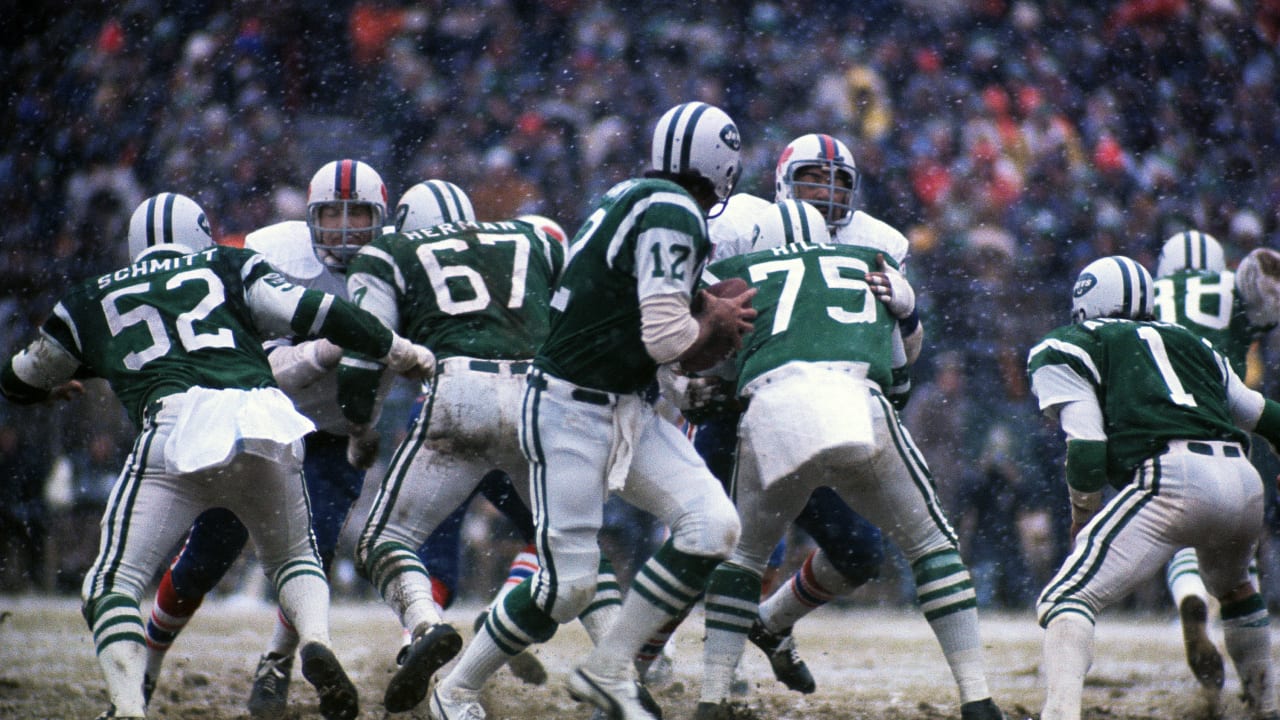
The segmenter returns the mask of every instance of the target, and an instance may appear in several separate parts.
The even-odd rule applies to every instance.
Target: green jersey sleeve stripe
[[[361,267],[360,272],[385,280],[389,278],[396,289],[402,296],[406,291],[406,281],[394,259],[389,253],[379,247],[367,246],[361,250],[361,255],[373,265],[386,268],[382,272],[366,267]]]
[[[1067,363],[1074,361],[1080,365],[1083,370],[1089,373],[1090,378],[1095,386],[1101,383],[1101,375],[1092,358],[1086,351],[1075,345],[1056,339],[1050,338],[1033,347],[1028,356],[1028,364],[1033,367],[1038,364],[1047,364],[1052,362]],[[1053,353],[1059,353],[1069,358],[1053,358]],[[1038,357],[1043,353],[1051,353],[1042,357]]]
[[[366,370],[382,370],[382,365],[376,362],[355,357],[351,355],[344,355],[339,364],[351,368]]]
[[[306,335],[311,336],[318,336],[327,318],[334,299],[332,295],[323,294],[317,307],[315,316]]]
[[[701,213],[691,198],[682,193],[657,191],[650,194],[633,205],[621,221],[611,240],[606,257],[607,264],[611,267],[615,267],[615,260],[643,215],[647,231],[658,229],[667,229],[689,235],[693,235],[702,221]]]

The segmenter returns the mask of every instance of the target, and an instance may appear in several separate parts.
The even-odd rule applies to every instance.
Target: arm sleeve
[[[680,294],[649,295],[640,301],[642,340],[650,356],[660,365],[674,361],[693,345],[699,334],[698,321],[691,316],[686,298]]]
[[[262,332],[273,337],[291,334],[307,337],[323,337],[344,348],[377,358],[384,357],[391,348],[392,332],[373,316],[352,304],[333,295],[293,285],[277,274],[273,273],[261,277],[246,288],[246,299],[255,323]]]

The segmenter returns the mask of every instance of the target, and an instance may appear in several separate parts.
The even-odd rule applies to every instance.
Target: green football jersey
[[[1235,273],[1228,271],[1220,273],[1192,271],[1183,271],[1155,280],[1155,315],[1159,320],[1180,325],[1207,340],[1229,359],[1235,372],[1243,378],[1246,371],[1247,353],[1257,333],[1248,321],[1244,305],[1235,288]]]
[[[1247,435],[1233,425],[1227,398],[1228,361],[1207,342],[1181,326],[1160,322],[1142,322],[1114,319],[1096,319],[1055,329],[1029,352],[1028,371],[1041,409],[1081,400],[1095,400],[1102,410],[1107,443],[1109,475],[1127,478],[1143,461],[1165,450],[1170,439],[1193,439],[1247,441]]]
[[[550,333],[534,361],[542,370],[578,385],[622,394],[643,390],[654,380],[657,366],[642,342],[640,300],[650,296],[678,293],[690,299],[710,250],[705,216],[689,194],[673,182],[659,179],[631,179],[612,187],[575,237],[563,277],[553,296]]]
[[[430,348],[440,359],[457,356],[497,359],[531,359],[548,332],[550,294],[564,266],[564,247],[522,222],[494,222],[445,224],[404,234],[391,234],[376,238],[353,259],[348,268],[348,287],[352,301],[410,340]]]
[[[75,286],[56,306],[41,331],[79,364],[76,376],[106,378],[136,424],[141,425],[144,410],[152,400],[194,387],[251,389],[276,386],[261,343],[264,336],[320,334],[374,353],[385,354],[391,343],[390,333],[381,328],[372,331],[366,326],[371,318],[332,296],[291,285],[253,251],[215,246],[189,255],[175,250],[150,251],[140,262]]]
[[[759,290],[751,302],[758,313],[751,332],[746,335],[736,358],[739,391],[758,376],[792,361],[827,362],[867,362],[869,378],[886,391],[892,387],[894,319],[885,305],[876,299],[864,277],[876,268],[878,250],[859,246],[794,244],[733,257],[710,264],[703,277],[710,284],[737,276]]]

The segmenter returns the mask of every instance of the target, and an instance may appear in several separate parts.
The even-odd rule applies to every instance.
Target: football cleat
[[[1210,639],[1207,632],[1208,618],[1208,607],[1202,598],[1193,595],[1185,598],[1180,605],[1179,611],[1186,654],[1188,664],[1197,680],[1205,688],[1211,690],[1222,690],[1225,680],[1224,662],[1221,655]]]
[[[391,679],[384,694],[384,706],[388,712],[405,712],[415,707],[426,697],[432,675],[459,653],[462,646],[462,637],[450,624],[425,622],[418,625],[413,632],[413,641],[403,663]]]
[[[1008,718],[990,697],[982,700],[965,703],[961,705],[961,720],[1008,720]]]
[[[789,630],[784,633],[773,633],[766,629],[757,618],[748,634],[748,639],[766,654],[776,679],[792,690],[806,694],[813,693],[816,688],[816,683],[805,662],[800,657],[796,648],[794,638]]]
[[[251,718],[258,720],[273,720],[283,717],[286,713],[293,660],[292,656],[283,656],[273,653],[268,653],[260,658],[255,674],[247,707]]]
[[[759,716],[743,703],[724,700],[718,703],[708,702],[699,702],[696,707],[693,720],[755,720]]]
[[[300,652],[302,663],[302,674],[306,680],[314,686],[319,696],[320,714],[327,720],[353,720],[359,715],[358,696],[357,690],[330,649],[317,642],[312,642],[304,645]]]
[[[457,690],[450,694],[442,693],[438,685],[432,693],[428,709],[428,717],[432,720],[485,720],[486,713],[478,701],[478,692]]]
[[[569,677],[569,694],[574,700],[590,703],[603,712],[608,720],[661,720],[661,712],[653,698],[642,686],[629,676],[615,677],[598,674],[579,666]]]

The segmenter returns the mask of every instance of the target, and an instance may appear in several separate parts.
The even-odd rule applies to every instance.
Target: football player
[[[1280,254],[1268,248],[1257,248],[1244,257],[1235,273],[1226,269],[1223,247],[1212,235],[1195,230],[1185,230],[1166,239],[1158,259],[1155,285],[1155,317],[1161,321],[1180,324],[1211,343],[1230,360],[1234,372],[1245,377],[1249,346],[1275,327],[1280,317]],[[1176,553],[1166,569],[1166,582],[1179,613],[1188,664],[1199,682],[1211,693],[1222,689],[1225,679],[1223,658],[1207,634],[1209,594],[1201,577],[1195,550],[1185,547]]]
[[[882,534],[828,488],[817,488],[794,521],[818,545],[797,571],[760,604],[760,615],[749,637],[766,655],[776,678],[792,690],[809,694],[817,688],[812,674],[799,654],[792,633],[793,624],[808,613],[878,577],[884,556]],[[854,207],[858,175],[851,152],[841,141],[827,134],[807,134],[792,140],[781,153],[775,171],[775,201],[800,200],[817,210],[831,243],[866,247],[880,251],[899,269],[907,260],[908,242],[898,230]],[[733,467],[739,415],[730,404],[717,413],[714,408],[692,407],[688,397],[672,397],[673,402],[701,421],[694,441],[700,453],[727,487]],[[710,222],[715,261],[751,251],[759,218],[769,217],[773,206],[761,198],[741,193],[731,196],[724,213]],[[892,386],[885,388],[896,402],[904,402],[910,387],[907,365],[918,357],[924,334],[913,304],[902,303],[896,307],[908,308],[899,320],[908,362],[894,368]],[[899,272],[873,274],[877,296],[891,300],[895,282],[903,294],[911,290]],[[652,640],[638,661],[642,668],[655,657],[667,637],[660,635]],[[705,392],[712,397],[733,397],[733,392]]]
[[[303,676],[317,689],[324,718],[350,720],[358,716],[358,693],[329,647],[328,614],[329,589],[311,531],[307,495],[301,478],[302,438],[315,427],[278,388],[259,334],[314,336],[379,357],[394,370],[429,373],[435,364],[430,352],[384,329],[372,316],[334,296],[288,283],[258,253],[210,245],[209,225],[198,205],[185,196],[165,192],[144,202],[130,219],[129,242],[132,265],[75,286],[55,307],[39,338],[0,370],[0,393],[15,403],[37,402],[71,378],[106,378],[139,429],[139,436],[113,489],[103,517],[99,554],[82,584],[83,613],[91,629],[112,706],[102,717],[144,717],[148,700],[144,688],[146,658],[139,598],[158,567],[198,514],[213,506],[229,509],[256,543],[264,570],[300,639]]]
[[[530,369],[520,426],[521,447],[528,459],[540,565],[533,577],[509,592],[465,650],[454,669],[437,683],[429,703],[429,716],[436,720],[484,717],[478,699],[480,688],[508,657],[534,643],[547,641],[560,625],[578,616],[596,598],[600,555],[598,539],[606,496],[611,492],[662,520],[672,535],[638,571],[617,618],[569,678],[570,695],[626,720],[654,719],[657,709],[644,707],[631,662],[647,638],[698,599],[709,572],[731,548],[739,529],[737,514],[720,485],[679,430],[657,414],[642,394],[654,382],[657,365],[678,361],[705,369],[734,348],[755,314],[744,306],[751,294],[725,299],[700,293],[698,313],[690,310],[697,280],[710,251],[705,218],[727,199],[740,173],[740,141],[736,125],[720,108],[692,101],[666,111],[654,128],[650,168],[645,177],[623,181],[609,190],[576,237],[563,275],[551,301],[550,330]]]
[[[1041,720],[1080,719],[1084,679],[1092,662],[1096,614],[1160,570],[1181,547],[1194,547],[1208,591],[1219,600],[1226,647],[1239,675],[1244,697],[1253,718],[1280,718],[1271,663],[1267,605],[1250,577],[1249,565],[1264,526],[1264,483],[1247,458],[1248,431],[1256,432],[1274,446],[1280,439],[1280,406],[1245,386],[1227,359],[1208,342],[1180,325],[1154,321],[1152,279],[1146,270],[1129,258],[1114,255],[1094,261],[1080,272],[1072,292],[1072,324],[1053,329],[1028,355],[1028,373],[1041,410],[1058,422],[1067,437],[1066,474],[1071,506],[1073,550],[1038,598],[1037,615],[1045,633],[1042,671],[1048,685]],[[1104,504],[1102,490],[1109,484],[1118,491]]]
[[[318,552],[327,574],[331,566],[341,529],[363,486],[364,470],[376,459],[376,434],[370,429],[357,428],[344,418],[337,402],[337,367],[342,350],[327,340],[296,337],[274,340],[266,348],[276,382],[317,429],[307,435],[304,471]],[[314,174],[309,185],[306,221],[284,221],[247,234],[244,247],[259,252],[292,283],[347,299],[346,266],[358,250],[380,233],[387,218],[387,189],[379,174],[363,161],[344,159],[327,163]],[[242,523],[227,509],[212,509],[197,518],[185,545],[161,580],[147,627],[149,693],[158,679],[165,654],[207,595],[231,566],[249,538]],[[278,613],[274,634],[257,667],[247,708],[253,718],[277,718],[286,710],[294,654],[299,640],[293,624],[285,613]]]
[[[989,695],[982,655],[974,589],[956,544],[956,538],[937,501],[927,467],[885,393],[892,385],[893,369],[905,362],[899,318],[910,314],[913,296],[906,282],[898,280],[894,300],[885,304],[877,295],[886,267],[883,250],[859,245],[823,244],[823,234],[811,231],[800,208],[821,219],[820,211],[786,200],[757,223],[752,252],[713,262],[704,273],[706,282],[739,278],[758,291],[752,304],[759,316],[735,358],[736,392],[746,407],[738,427],[738,453],[733,486],[743,530],[734,552],[712,574],[707,584],[703,688],[695,717],[701,720],[735,717],[739,712],[728,703],[732,678],[748,636],[754,632],[763,573],[772,550],[816,487],[829,486],[841,499],[861,509],[875,525],[884,528],[911,563],[921,606],[957,682],[963,720],[998,720],[1004,717]]]

